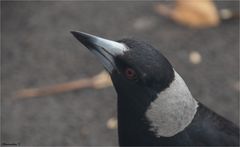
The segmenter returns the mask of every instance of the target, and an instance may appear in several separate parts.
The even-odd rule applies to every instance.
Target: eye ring
[[[137,79],[137,75],[134,69],[130,68],[126,68],[124,71],[125,76],[130,80],[134,80]]]

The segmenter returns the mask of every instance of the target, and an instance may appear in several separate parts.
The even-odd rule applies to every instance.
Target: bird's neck
[[[158,95],[156,99],[152,102],[151,103],[148,109],[145,114],[149,122],[151,127],[150,130],[154,132],[156,136],[161,137],[169,137],[173,136],[182,131],[192,122],[197,111],[198,104],[197,102],[192,96],[189,90],[184,81],[179,74],[175,71],[174,70],[175,77],[170,86],[160,93]]]
[[[130,104],[125,102],[120,98],[118,98],[118,120],[119,125],[118,129],[119,133],[119,142],[128,145],[135,145],[139,143],[148,145],[148,143],[153,142],[158,142],[160,137],[170,137],[175,135],[182,131],[190,124],[194,117],[196,113],[198,105],[196,100],[192,96],[188,88],[182,78],[175,71],[175,77],[174,81],[170,85],[170,86],[156,96],[158,96],[151,103],[150,101],[147,109],[139,110],[140,109],[134,110],[133,108]],[[144,97],[148,98],[149,94]]]

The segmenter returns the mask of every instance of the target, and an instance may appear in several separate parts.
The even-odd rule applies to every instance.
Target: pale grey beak
[[[123,55],[125,51],[127,51],[128,50],[126,46],[123,44],[115,41],[109,40],[99,37],[85,33],[81,32],[73,31],[70,32],[85,46],[92,52],[97,56],[102,63],[106,69],[107,71],[111,73],[113,70],[117,68],[115,63],[113,58],[119,55]]]

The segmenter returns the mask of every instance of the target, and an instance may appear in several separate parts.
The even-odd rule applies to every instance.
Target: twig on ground
[[[44,96],[61,93],[70,91],[82,89],[87,88],[91,88],[100,89],[108,87],[112,85],[111,79],[110,78],[108,74],[104,71],[102,71],[102,72],[98,74],[91,78],[87,78],[74,81],[65,83],[48,86],[40,88],[35,88],[25,89],[21,90],[16,93],[16,99],[14,100],[29,98],[33,97]]]

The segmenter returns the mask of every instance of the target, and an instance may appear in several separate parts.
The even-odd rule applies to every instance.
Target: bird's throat
[[[122,146],[130,146],[145,145],[143,144],[149,145],[148,139],[146,138],[154,138],[154,133],[150,132],[149,130],[149,126],[147,125],[147,121],[144,115],[140,115],[139,111],[136,111],[131,108],[131,106],[128,106],[124,105],[120,102],[118,102],[118,128],[119,144]]]

